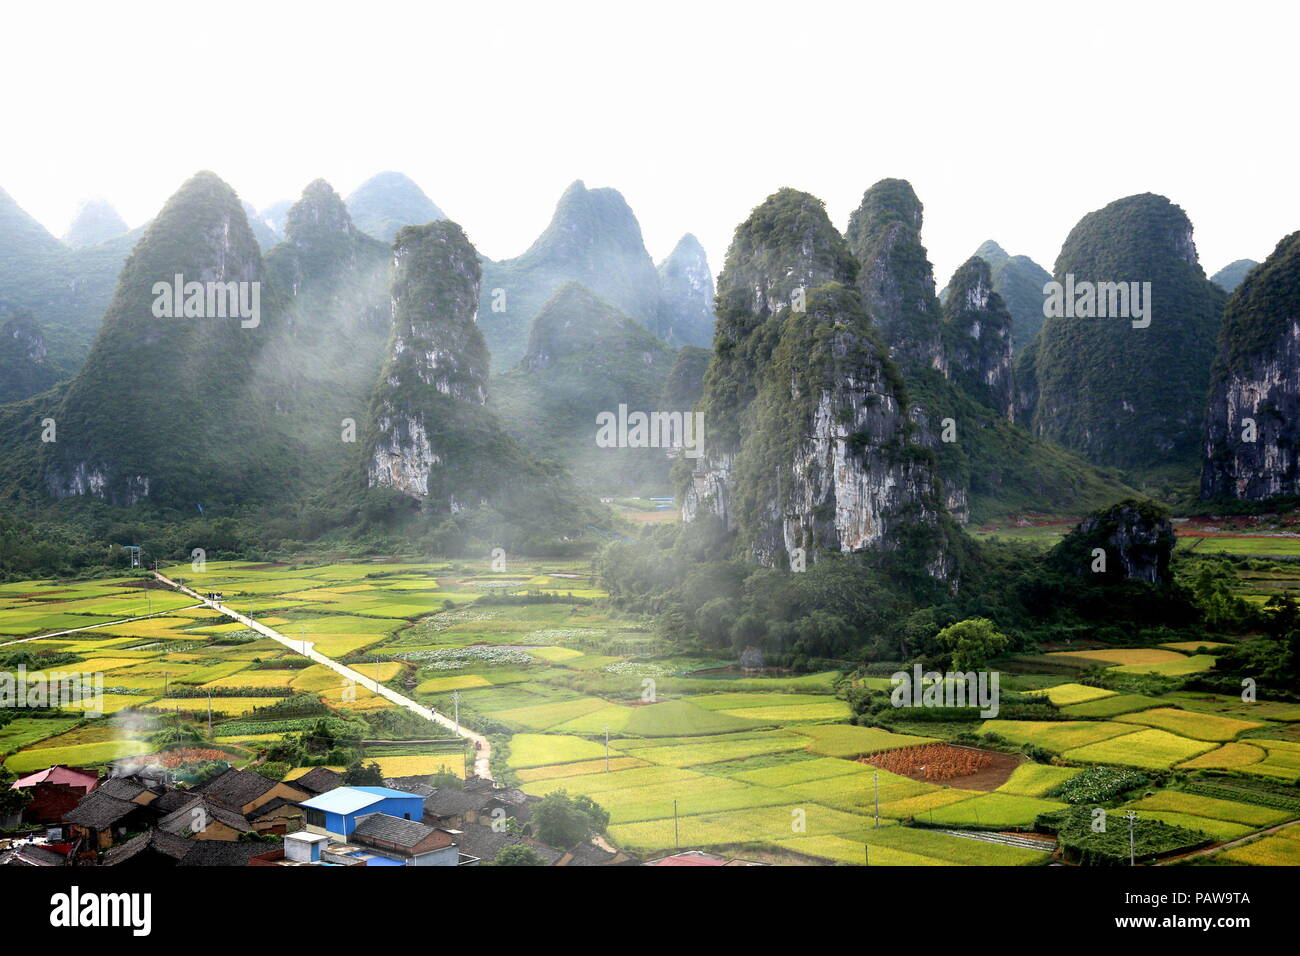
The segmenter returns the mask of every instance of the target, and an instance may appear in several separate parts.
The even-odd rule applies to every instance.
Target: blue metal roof
[[[340,787],[302,802],[300,806],[338,814],[350,814],[386,799],[394,798],[423,799],[418,795],[382,787]]]

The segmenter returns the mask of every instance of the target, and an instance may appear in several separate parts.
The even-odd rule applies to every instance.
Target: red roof
[[[89,792],[94,788],[98,780],[97,773],[61,765],[57,765],[19,778],[12,784],[11,789],[27,788],[42,783],[50,783],[82,788]]]

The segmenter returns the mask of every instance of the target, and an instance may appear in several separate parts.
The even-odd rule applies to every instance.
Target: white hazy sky
[[[320,175],[344,195],[377,170],[408,173],[493,259],[517,255],[542,231],[563,188],[574,179],[619,189],[639,217],[650,253],[659,260],[687,230],[701,237],[716,273],[734,228],[762,198],[786,184],[820,196],[840,229],[870,183],[887,176],[909,178],[927,208],[924,236],[940,285],[984,238],[1051,268],[1062,240],[1081,215],[1121,196],[1154,190],[1187,210],[1208,273],[1239,257],[1264,258],[1282,236],[1300,227],[1300,126],[1295,119],[1295,48],[1300,6],[1293,2],[1049,3],[800,2],[477,3],[179,2],[6,5],[0,186],[58,236],[81,198],[107,197],[133,226],[141,223],[195,170],[213,169],[258,208],[298,193]]]

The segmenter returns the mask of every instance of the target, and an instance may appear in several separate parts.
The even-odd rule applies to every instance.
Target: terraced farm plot
[[[846,864],[864,865],[866,848],[864,843],[837,836],[805,836],[775,841],[778,846],[804,855]],[[870,866],[949,866],[958,864],[881,845],[870,847]]]
[[[873,814],[877,798],[883,804],[939,790],[935,785],[883,771],[871,770],[862,774],[846,775],[788,785],[781,788],[793,798],[810,800],[848,812]]]
[[[122,739],[60,747],[43,747],[24,750],[12,755],[5,760],[5,767],[15,773],[24,773],[59,764],[84,767],[100,766],[122,757],[134,756],[150,752],[153,747],[145,741]]]
[[[782,724],[805,721],[843,720],[851,716],[851,709],[845,701],[835,700],[827,700],[809,704],[760,706],[728,710],[718,712],[745,719],[774,722]]]
[[[1260,723],[1213,715],[1186,711],[1173,708],[1158,708],[1150,710],[1118,716],[1115,720],[1125,723],[1140,724],[1166,730],[1181,736],[1202,740],[1224,742],[1233,740],[1246,731],[1262,727]]]
[[[298,671],[287,669],[275,669],[251,670],[242,671],[199,685],[204,689],[218,691],[223,688],[238,687],[267,687],[288,688]]]
[[[871,846],[873,855],[878,847],[894,849],[960,865],[991,866],[1041,865],[1049,862],[1049,854],[1036,850],[1000,843],[954,836],[936,830],[916,827],[892,826],[868,831],[864,840]],[[954,809],[962,804],[953,804]]]
[[[630,735],[650,737],[668,737],[682,735],[709,735],[722,734],[754,728],[773,722],[732,716],[726,713],[706,710],[687,700],[672,700],[633,708],[624,728],[624,732]]]
[[[734,779],[766,786],[779,787],[870,772],[867,767],[856,762],[837,758],[821,757],[814,759],[738,772],[730,775]]]
[[[561,723],[551,728],[556,732],[580,734],[601,734],[607,731],[615,735],[624,731],[634,711],[632,707],[612,704],[608,704],[602,707]]]
[[[443,754],[387,755],[368,757],[365,763],[376,762],[385,777],[417,776],[428,775],[440,772],[450,772],[461,778],[465,777],[465,756],[461,753],[447,753]]]
[[[561,780],[570,777],[606,772],[606,760],[601,759],[518,770],[515,775],[522,783],[527,783],[550,780]],[[608,762],[608,769],[610,773],[640,767],[653,766],[646,762],[633,757],[623,756],[611,756]]]
[[[992,829],[1031,828],[1036,818],[1042,814],[1064,809],[1066,804],[1056,801],[1007,793],[991,792],[936,808],[923,814],[923,818],[927,824],[938,824],[959,828]]]
[[[668,784],[678,788],[689,786],[729,788],[734,782],[684,769],[651,765],[606,773],[599,771],[577,776],[532,781],[521,787],[525,792],[539,796],[561,788],[569,793],[591,795],[613,791],[646,792],[653,788]],[[588,765],[596,761],[585,761]]]
[[[1024,762],[1014,770],[1010,778],[997,791],[1033,797],[1042,797],[1065,781],[1082,772],[1082,768],[1062,767],[1052,765]]]
[[[1231,646],[1230,644],[1222,642],[1208,641],[1184,641],[1180,642],[1171,642],[1161,643],[1160,647],[1189,653],[1193,653],[1203,649],[1210,650]]]
[[[1115,691],[1073,683],[1065,683],[1041,690],[1028,692],[1034,695],[1046,696],[1051,702],[1059,707],[1090,701],[1117,695]]]
[[[1135,732],[1127,725],[1105,722],[1079,721],[1017,721],[994,719],[985,721],[981,728],[981,733],[998,735],[1016,744],[1031,744],[1058,753]]]
[[[940,742],[935,738],[893,733],[882,729],[843,724],[795,728],[795,732],[810,739],[807,749],[831,757],[854,757],[876,753],[887,750]]]
[[[871,826],[864,818],[810,803],[783,805],[718,813],[699,814],[681,818],[676,825],[672,817],[610,826],[610,835],[620,845],[641,853],[670,849],[677,845],[706,847],[716,845],[777,840],[790,837],[795,832],[793,824],[797,819],[811,835],[861,835]]]
[[[684,818],[700,814],[753,809],[789,803],[789,795],[778,790],[730,781],[723,778],[708,778],[718,784],[711,789],[697,784],[649,788],[645,791],[629,790],[609,791],[596,794],[593,798],[610,812],[612,825],[677,817]]]
[[[1136,810],[1169,811],[1209,818],[1256,827],[1270,826],[1293,819],[1298,815],[1286,811],[1177,791],[1165,790],[1127,805]]]
[[[522,733],[511,737],[508,765],[512,768],[524,768],[594,759],[605,754],[604,746],[575,736]]]
[[[1215,657],[1208,655],[1195,655],[1181,660],[1159,662],[1154,664],[1139,664],[1119,666],[1112,669],[1116,674],[1154,674],[1171,677],[1184,676],[1211,670],[1215,664]]]
[[[608,706],[606,701],[592,697],[582,697],[571,700],[530,706],[493,712],[492,716],[507,723],[519,725],[535,730],[547,730],[557,725]]]
[[[1139,694],[1116,694],[1116,695],[1061,707],[1061,714],[1073,718],[1107,718],[1126,713],[1158,707],[1165,703],[1162,699]]]
[[[1152,665],[1186,660],[1186,655],[1171,650],[1159,648],[1113,648],[1109,649],[1048,652],[1046,656],[1050,658],[1067,658],[1088,660],[1107,665]]]
[[[11,752],[68,731],[78,723],[79,718],[41,718],[19,717],[0,727],[0,753]]]
[[[1177,765],[1179,769],[1236,769],[1264,761],[1268,751],[1245,742],[1231,742]]]
[[[1227,849],[1215,855],[1216,859],[1238,864],[1260,866],[1300,866],[1300,840],[1289,836],[1298,830],[1296,826],[1291,826],[1275,834]]]
[[[1170,825],[1193,831],[1198,831],[1217,841],[1230,841],[1246,835],[1259,828],[1201,816],[1170,811],[1135,810],[1140,820],[1157,820]]]
[[[214,696],[212,698],[204,697],[189,697],[183,698],[169,697],[157,698],[148,703],[148,709],[155,710],[197,713],[207,713],[210,705],[213,715],[241,716],[252,713],[255,709],[271,706],[283,700],[283,697],[231,697],[225,698]]]
[[[977,796],[979,792],[950,788],[945,788],[901,799],[886,802],[881,804],[881,814],[885,817],[902,820],[919,818],[926,819],[933,810]]]
[[[764,708],[776,706],[792,707],[821,704],[834,699],[820,694],[772,693],[747,692],[749,693],[718,693],[697,695],[691,698],[692,703],[707,710],[731,712],[754,707]]]
[[[416,688],[417,693],[440,693],[473,688],[491,686],[493,682],[480,675],[474,674],[463,674],[441,677],[431,677],[419,683]]]
[[[626,750],[621,746],[616,745],[618,749],[644,760],[663,766],[679,768],[738,759],[785,750],[802,749],[806,744],[806,740],[793,734],[776,731],[760,736],[747,736],[737,739],[723,736],[686,743],[655,747],[645,747]]]
[[[1071,761],[1121,765],[1153,769],[1166,769],[1215,748],[1213,743],[1181,737],[1159,729],[1149,729],[1105,740],[1065,751],[1062,756]]]

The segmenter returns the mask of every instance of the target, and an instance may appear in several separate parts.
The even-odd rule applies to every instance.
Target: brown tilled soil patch
[[[890,772],[926,782],[941,783],[962,789],[990,791],[1004,784],[1024,758],[1019,755],[947,744],[927,744],[919,746],[893,750],[860,758],[859,761]]]

